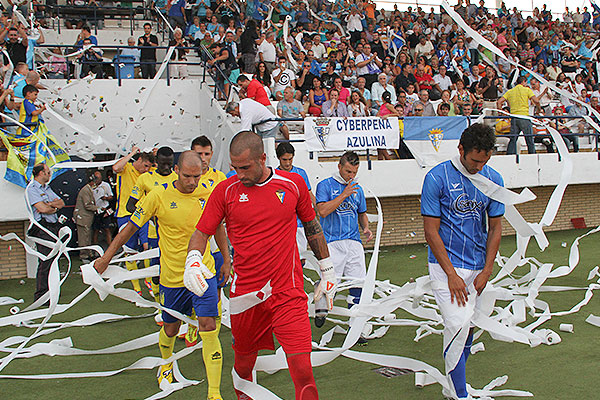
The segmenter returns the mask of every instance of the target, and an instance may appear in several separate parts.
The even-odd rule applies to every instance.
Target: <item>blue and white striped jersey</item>
[[[343,201],[336,210],[324,218],[321,218],[321,223],[327,243],[339,240],[348,239],[354,240],[361,242],[359,230],[358,215],[367,211],[365,195],[362,188],[358,186],[355,193]],[[317,203],[328,202],[339,196],[343,191],[347,185],[339,182],[332,176],[318,183],[316,191],[316,199]]]
[[[423,216],[437,217],[441,219],[439,233],[443,241],[452,265],[456,268],[462,268],[472,270],[480,270],[484,268],[486,255],[487,231],[487,223],[486,214],[490,217],[498,217],[503,215],[505,211],[505,205],[487,197],[473,185],[469,179],[461,174],[454,166],[451,161],[446,161],[433,168],[427,173],[423,185],[421,199],[421,212]],[[479,173],[503,187],[503,179],[497,171],[486,165]],[[428,261],[432,263],[438,263],[430,248]]]

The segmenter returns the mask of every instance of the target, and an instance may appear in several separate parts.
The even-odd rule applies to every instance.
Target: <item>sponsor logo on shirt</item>
[[[476,216],[480,216],[479,215],[478,211],[483,208],[483,202],[468,198],[467,194],[463,193],[456,198],[452,203],[451,207],[453,211],[459,214],[472,214]]]
[[[177,205],[176,202],[171,202],[170,207],[170,209],[175,209],[179,207]]]
[[[283,204],[285,195],[285,191],[281,190],[277,190],[279,191],[276,191],[276,194],[281,203]]]
[[[462,186],[461,188],[460,183],[452,183],[451,186],[450,191],[457,191],[462,190]]]
[[[239,198],[239,202],[247,202],[249,201],[248,194],[244,193],[242,193]]]

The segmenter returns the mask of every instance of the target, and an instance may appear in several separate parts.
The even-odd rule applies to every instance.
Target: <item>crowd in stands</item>
[[[243,96],[255,98],[257,85],[252,84],[254,94],[248,93],[237,77],[245,77],[260,84],[266,95],[262,102],[280,117],[295,118],[306,116],[430,116],[479,115],[484,108],[496,108],[497,101],[524,76],[523,86],[531,88],[540,107],[531,102],[530,115],[557,115],[578,116],[589,114],[589,108],[549,88],[525,70],[497,56],[466,34],[442,8],[431,8],[428,13],[420,7],[408,7],[407,11],[377,9],[373,1],[343,0],[334,1],[238,0],[163,0],[153,3],[175,30],[167,44],[178,47],[171,57],[172,61],[185,63],[192,46],[214,68],[222,99],[227,98],[234,84]],[[597,109],[600,96],[596,38],[600,23],[600,8],[593,4],[591,12],[587,7],[554,15],[544,6],[525,17],[516,7],[510,10],[503,4],[497,11],[486,8],[483,0],[476,4],[466,0],[459,0],[454,9],[467,24],[499,48],[509,60],[529,68],[590,107]],[[140,63],[139,74],[145,78],[152,78],[155,72],[156,50],[136,46],[156,46],[160,43],[148,23],[141,37],[128,39],[129,49],[120,50],[122,54],[131,56]],[[102,55],[98,49],[90,48],[79,55],[84,64],[79,76],[91,73],[101,76],[100,60]],[[8,28],[7,52],[16,57],[25,52],[12,42],[27,43],[24,29]],[[581,120],[565,119],[560,127],[583,134],[591,127]],[[89,28],[84,26],[75,48],[97,43]],[[50,77],[66,73],[64,65],[50,60],[43,70]],[[171,77],[188,77],[186,64],[170,65]],[[201,46],[212,51],[212,57],[202,54]],[[505,124],[498,124],[497,129],[509,131]],[[61,58],[59,52],[51,57]]]

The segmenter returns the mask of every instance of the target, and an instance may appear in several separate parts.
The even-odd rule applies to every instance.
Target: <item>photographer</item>
[[[91,73],[95,74],[97,78],[103,78],[102,70],[102,66],[103,60],[101,50],[90,47],[78,56],[79,62],[82,65],[81,68],[80,78],[83,78]],[[91,45],[92,41],[87,37],[83,42],[83,46]]]

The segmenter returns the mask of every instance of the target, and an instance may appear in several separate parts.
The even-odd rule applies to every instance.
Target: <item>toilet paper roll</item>
[[[572,324],[571,324],[564,323],[559,325],[559,330],[564,332],[573,333],[574,329]]]
[[[11,310],[9,310],[12,315],[13,315],[17,314],[20,310],[20,308],[16,306],[13,307],[9,309]]]

